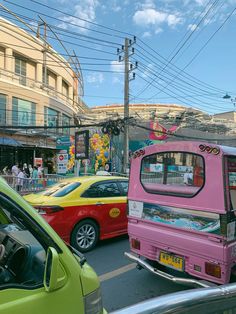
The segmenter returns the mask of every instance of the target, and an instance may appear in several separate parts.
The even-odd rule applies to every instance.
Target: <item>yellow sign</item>
[[[109,216],[113,218],[117,218],[120,214],[120,209],[118,208],[112,208],[109,212]]]
[[[160,256],[159,261],[160,263],[169,267],[172,268],[183,271],[184,263],[183,258],[178,256],[169,254],[164,252],[160,252]]]

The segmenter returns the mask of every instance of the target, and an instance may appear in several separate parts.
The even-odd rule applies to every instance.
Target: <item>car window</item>
[[[69,194],[70,193],[80,186],[82,184],[79,182],[74,182],[60,189],[56,192],[51,195],[54,197],[62,197]]]
[[[107,182],[105,183],[98,183],[93,185],[88,188],[88,190],[83,193],[82,197],[94,198],[99,197],[110,197],[121,196],[120,190],[115,182]]]
[[[121,184],[122,191],[121,195],[123,196],[127,196],[128,190],[128,181],[119,181],[120,186]]]
[[[62,188],[68,185],[71,182],[61,182],[59,183],[58,183],[48,188],[43,192],[42,192],[37,193],[45,196],[49,196],[56,192]]]
[[[44,235],[44,230],[41,229],[39,225],[32,221],[30,216],[24,212],[24,209],[22,208],[12,200],[0,193],[0,262],[1,266],[0,285],[0,290],[13,287],[19,289],[35,289],[43,286],[44,271],[46,256],[46,251],[49,244],[44,241],[46,238],[49,242],[49,238],[47,234]]]

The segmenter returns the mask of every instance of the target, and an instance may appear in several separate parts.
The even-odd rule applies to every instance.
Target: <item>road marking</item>
[[[108,280],[117,276],[124,273],[129,271],[135,268],[137,264],[136,263],[132,263],[127,265],[126,265],[113,271],[106,273],[100,276],[99,277],[100,282],[102,282]]]

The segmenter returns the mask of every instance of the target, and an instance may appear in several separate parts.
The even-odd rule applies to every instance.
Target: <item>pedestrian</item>
[[[32,178],[33,169],[31,164],[29,164],[29,169],[28,167],[30,175],[29,177]]]
[[[23,171],[24,170],[20,168],[19,171],[19,172],[17,176],[17,185],[16,183],[17,191],[19,192],[21,191],[24,184],[25,176]]]
[[[19,173],[19,171],[18,164],[14,164],[16,165],[13,165],[11,169],[11,173],[13,178],[12,182],[13,188],[16,188],[17,181],[16,179]]]
[[[26,162],[25,164],[24,162],[23,167],[23,171],[25,175],[26,178],[30,178],[30,173],[29,169]]]
[[[36,166],[33,167],[32,178],[32,183],[34,188],[36,188],[38,180],[38,170]]]
[[[17,177],[18,173],[19,173],[19,169],[18,164],[16,164],[12,166],[11,171],[13,176]]]
[[[184,184],[187,185],[192,185],[193,183],[193,174],[191,170],[189,168],[184,174],[183,181],[184,179]]]

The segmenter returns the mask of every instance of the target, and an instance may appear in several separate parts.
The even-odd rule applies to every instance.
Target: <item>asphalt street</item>
[[[124,255],[124,251],[129,251],[129,244],[127,235],[118,238],[102,241],[92,251],[85,254],[88,262],[94,269],[100,278],[103,296],[104,306],[108,312],[116,310],[142,301],[148,299],[169,293],[184,290],[189,288],[175,284],[164,279],[159,278],[145,270],[138,270],[133,262],[128,260]]]

